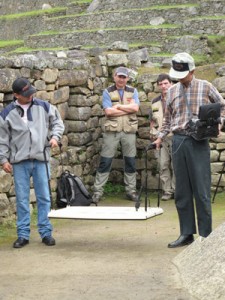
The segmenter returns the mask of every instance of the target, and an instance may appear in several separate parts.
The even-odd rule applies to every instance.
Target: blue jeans
[[[36,198],[38,214],[38,231],[41,237],[51,236],[52,226],[50,222],[48,217],[48,213],[51,207],[48,180],[45,163],[41,161],[35,160],[26,160],[19,163],[13,164],[13,171],[15,187],[16,196],[17,214],[17,235],[22,238],[29,239],[30,233],[30,177],[33,177],[33,182]]]

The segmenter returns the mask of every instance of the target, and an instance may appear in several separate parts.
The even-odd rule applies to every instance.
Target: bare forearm
[[[105,109],[105,113],[107,117],[116,117],[126,115],[127,113],[123,111],[117,109],[113,107],[111,108],[109,108]]]
[[[118,110],[123,111],[127,113],[134,113],[138,112],[139,108],[140,107],[136,104],[128,104],[126,105],[118,104],[117,107]]]

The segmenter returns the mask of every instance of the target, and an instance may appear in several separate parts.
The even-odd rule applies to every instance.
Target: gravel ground
[[[54,227],[54,234],[57,244],[53,247],[46,247],[40,240],[35,227],[32,228],[30,244],[21,249],[13,249],[12,246],[15,236],[11,238],[10,243],[0,247],[1,264],[0,271],[0,300],[6,300],[16,299],[31,300],[40,298],[44,300],[59,299],[70,300],[74,299],[83,300],[141,300],[145,299],[152,300],[191,300],[195,299],[183,288],[178,271],[172,261],[175,256],[185,248],[168,249],[167,244],[176,239],[179,234],[179,229],[176,211],[173,200],[160,204],[164,211],[162,215],[143,221],[63,220],[52,220]],[[104,201],[99,204],[105,205]]]

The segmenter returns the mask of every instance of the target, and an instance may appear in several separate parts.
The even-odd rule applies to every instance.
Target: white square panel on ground
[[[48,215],[49,218],[72,219],[80,219],[113,220],[145,220],[163,213],[163,209],[159,207],[148,207],[146,212],[145,207],[141,207],[137,210],[133,207],[125,207],[103,206],[66,206],[68,207],[56,210],[51,210]]]

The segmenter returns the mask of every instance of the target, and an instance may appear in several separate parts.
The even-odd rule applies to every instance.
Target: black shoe
[[[137,193],[135,192],[131,193],[127,193],[126,195],[127,199],[131,200],[132,201],[137,201],[138,199]]]
[[[175,241],[168,244],[168,248],[173,248],[180,247],[191,244],[194,240],[194,239],[193,235],[180,235],[180,237]]]
[[[30,241],[24,238],[19,237],[13,244],[13,247],[16,248],[21,248],[28,244],[29,242]]]
[[[50,246],[52,246],[56,244],[55,239],[51,236],[47,236],[43,238],[42,241],[45,245]]]

